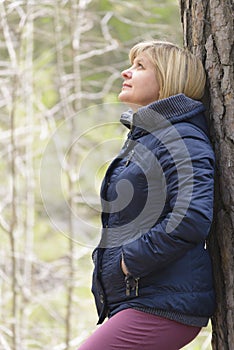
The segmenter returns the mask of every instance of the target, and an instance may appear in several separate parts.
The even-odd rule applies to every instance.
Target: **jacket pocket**
[[[107,296],[108,303],[119,301],[125,298],[126,294],[125,276],[121,268],[121,261],[122,257],[121,252],[121,248],[117,247],[119,248],[114,248],[106,249],[103,256],[102,267],[102,281],[106,296]]]

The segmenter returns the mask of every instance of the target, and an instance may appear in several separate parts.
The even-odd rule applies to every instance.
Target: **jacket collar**
[[[131,109],[121,115],[120,121],[127,127],[132,130],[136,132],[139,127],[141,130],[145,130],[148,132],[165,127],[170,124],[174,124],[181,121],[187,121],[192,122],[193,117],[198,115],[202,113],[205,109],[202,103],[199,101],[194,100],[187,97],[183,94],[178,94],[165,99],[160,100],[152,103],[146,106],[140,107],[135,114]]]

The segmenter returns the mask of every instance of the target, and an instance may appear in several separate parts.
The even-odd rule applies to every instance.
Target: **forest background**
[[[91,254],[100,234],[100,209],[98,196],[101,179],[108,163],[115,155],[123,143],[125,132],[119,121],[120,113],[127,108],[116,100],[122,84],[120,72],[128,66],[128,50],[138,41],[154,38],[171,41],[182,45],[182,28],[180,23],[179,6],[176,0],[123,1],[119,0],[23,0],[9,1],[0,0],[0,107],[0,150],[1,154],[0,177],[0,349],[9,350],[52,350],[75,349],[95,328],[97,317],[90,289],[92,270]],[[185,349],[210,350],[211,326],[205,328],[197,339]]]

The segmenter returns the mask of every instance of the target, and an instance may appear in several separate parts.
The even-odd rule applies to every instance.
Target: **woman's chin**
[[[124,91],[121,91],[118,96],[118,99],[122,102],[127,103],[128,101],[128,99],[125,93],[122,92]]]
[[[137,104],[136,104],[133,102],[129,101],[129,99],[121,93],[120,93],[118,97],[119,101],[125,104],[134,111],[137,111],[141,106]]]

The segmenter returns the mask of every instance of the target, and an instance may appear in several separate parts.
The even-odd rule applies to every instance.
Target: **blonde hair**
[[[200,59],[187,50],[179,47],[171,43],[162,41],[156,41],[152,40],[136,44],[130,51],[129,56],[130,62],[133,63],[134,59],[140,54],[144,52],[153,64],[154,63],[156,76],[160,87],[159,96],[159,100],[177,94],[182,93],[189,97],[197,100],[201,99],[204,93],[205,83],[206,78],[204,69]]]

